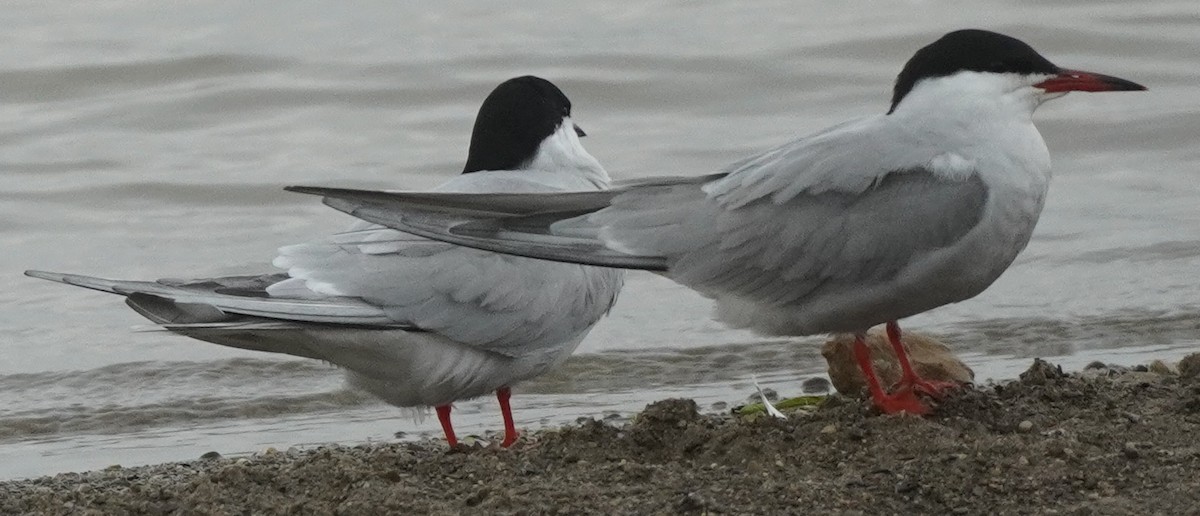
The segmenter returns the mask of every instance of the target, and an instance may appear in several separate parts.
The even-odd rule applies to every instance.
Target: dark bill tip
[[[1146,91],[1146,87],[1131,81],[1112,76],[1077,70],[1061,69],[1058,75],[1035,85],[1049,93],[1077,91],[1092,92],[1127,91]]]
[[[578,137],[584,137],[588,135],[576,124],[575,123],[574,128],[574,129]]]

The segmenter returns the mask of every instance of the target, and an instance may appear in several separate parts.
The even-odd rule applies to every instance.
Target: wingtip
[[[36,270],[25,270],[23,274],[28,277],[54,281],[58,281],[58,280],[63,274],[46,271]]]
[[[297,185],[284,186],[285,191],[304,194],[317,195],[323,195],[329,188]]]

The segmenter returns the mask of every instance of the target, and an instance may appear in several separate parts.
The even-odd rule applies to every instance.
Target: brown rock
[[[956,357],[952,353],[947,346],[929,337],[914,333],[904,333],[902,339],[914,368],[920,377],[930,380],[972,383],[974,376],[973,371]],[[853,334],[838,334],[826,342],[821,351],[828,364],[828,374],[835,389],[842,394],[859,397],[865,394],[866,381],[855,359]],[[883,330],[868,332],[866,342],[871,353],[872,362],[880,381],[886,388],[899,381],[901,374],[899,364]]]
[[[1057,366],[1039,358],[1035,358],[1029,369],[1019,375],[1020,380],[1031,385],[1043,385],[1061,379],[1066,378],[1067,374],[1063,372],[1061,366]]]
[[[1193,353],[1182,359],[1178,365],[1178,371],[1181,376],[1187,379],[1190,379],[1200,377],[1200,353]]]

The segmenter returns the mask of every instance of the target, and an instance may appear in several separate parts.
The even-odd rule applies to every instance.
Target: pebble
[[[1132,442],[1126,442],[1124,444],[1122,452],[1125,457],[1129,459],[1136,459],[1140,457],[1141,453],[1138,449],[1136,443]]]
[[[828,379],[824,377],[812,377],[802,382],[801,387],[802,393],[807,394],[824,394],[830,392],[832,385]]]
[[[1150,372],[1161,375],[1175,375],[1176,373],[1171,367],[1161,360],[1155,359],[1147,366]]]
[[[829,434],[837,432],[837,424],[829,424],[821,429],[820,433],[825,434]]]
[[[1178,370],[1181,377],[1188,379],[1200,377],[1200,353],[1194,353],[1182,359],[1178,365]]]
[[[1019,423],[1018,428],[1022,432],[1031,432],[1034,426],[1032,422],[1028,420],[1024,420]]]

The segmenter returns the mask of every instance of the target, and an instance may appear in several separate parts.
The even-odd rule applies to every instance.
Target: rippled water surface
[[[1027,1],[793,2],[550,2],[544,0],[490,5],[465,1],[356,7],[335,2],[10,2],[0,17],[0,247],[0,478],[195,457],[211,449],[225,453],[330,441],[355,442],[438,435],[436,421],[421,421],[343,386],[339,371],[325,364],[230,350],[160,332],[132,330],[145,322],[115,297],[24,278],[21,270],[39,268],[132,278],[195,276],[266,270],[276,247],[338,230],[351,220],[310,198],[281,191],[286,183],[416,189],[436,185],[460,169],[475,110],[495,83],[528,72],[553,80],[571,97],[588,146],[616,178],[710,173],[738,158],[838,121],[886,109],[894,74],[913,51],[951,29],[980,26],[1019,36],[1058,64],[1128,77],[1151,87],[1145,94],[1071,95],[1043,106],[1036,117],[1055,161],[1055,184],[1033,241],[1011,270],[980,297],[908,320],[907,327],[941,335],[985,378],[1013,378],[1032,356],[1051,356],[1074,368],[1096,359],[1127,364],[1180,356],[1200,346],[1200,46],[1200,5],[1192,0],[1129,2]],[[786,394],[822,370],[818,339],[765,339],[709,321],[707,301],[658,277],[633,274],[619,304],[561,371],[518,387],[513,402],[520,427],[558,424],[582,416],[623,417],[653,399],[689,395],[705,405],[739,402],[753,391],[749,375]],[[457,404],[460,431],[477,434],[502,426],[492,399]]]

